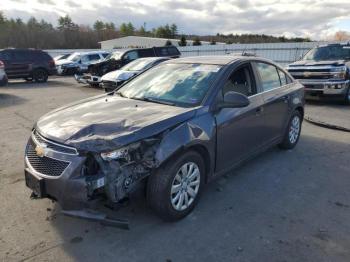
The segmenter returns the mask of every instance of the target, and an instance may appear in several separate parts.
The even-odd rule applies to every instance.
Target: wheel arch
[[[35,71],[39,70],[43,70],[44,71],[48,74],[49,74],[49,72],[45,67],[41,66],[37,67],[36,67],[32,69],[31,76],[33,76]]]
[[[303,120],[304,116],[304,108],[300,105],[296,107],[295,110],[296,111],[298,111],[301,115]]]

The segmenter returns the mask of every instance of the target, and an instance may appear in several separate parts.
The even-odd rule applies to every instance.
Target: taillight
[[[51,67],[55,67],[55,61],[53,59],[49,61],[49,66]]]
[[[4,69],[4,64],[1,60],[0,63],[0,69]]]

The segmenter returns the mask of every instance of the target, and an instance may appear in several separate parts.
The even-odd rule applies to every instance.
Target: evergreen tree
[[[180,40],[178,44],[180,45],[178,46],[187,46],[187,44],[186,37],[183,35],[182,35]]]
[[[196,37],[193,42],[193,46],[200,46],[201,44],[201,42],[199,38],[197,37]]]

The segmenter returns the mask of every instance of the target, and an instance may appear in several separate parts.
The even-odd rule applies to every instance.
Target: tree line
[[[220,34],[204,36],[190,35],[179,35],[177,24],[168,24],[147,30],[146,23],[137,28],[130,22],[121,24],[117,26],[112,22],[105,22],[98,20],[91,26],[77,24],[67,15],[59,18],[56,26],[44,20],[38,20],[33,17],[27,20],[26,22],[19,18],[15,19],[7,19],[0,10],[0,48],[12,47],[17,48],[59,49],[81,49],[98,48],[100,47],[98,42],[115,38],[132,35],[170,39],[178,38],[180,47],[188,44],[187,40],[194,40],[193,45],[201,45],[201,41],[208,41],[212,44],[216,44],[216,42],[235,43],[251,43],[274,42],[293,42],[310,41],[310,39],[277,37],[267,35],[263,35],[245,34],[247,35]],[[168,40],[166,44],[172,44]]]

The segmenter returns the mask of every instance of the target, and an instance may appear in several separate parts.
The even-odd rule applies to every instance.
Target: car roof
[[[83,52],[74,52],[74,54],[83,55],[93,54],[97,54],[110,53],[106,51],[85,51]]]
[[[148,61],[150,62],[160,60],[168,60],[171,58],[165,57],[142,57],[144,58],[139,58],[133,61]]]
[[[253,60],[270,61],[259,57],[254,56],[230,55],[216,55],[212,56],[198,56],[179,58],[171,60],[171,63],[193,63],[204,64],[225,65],[230,64],[237,61],[248,60]]]

